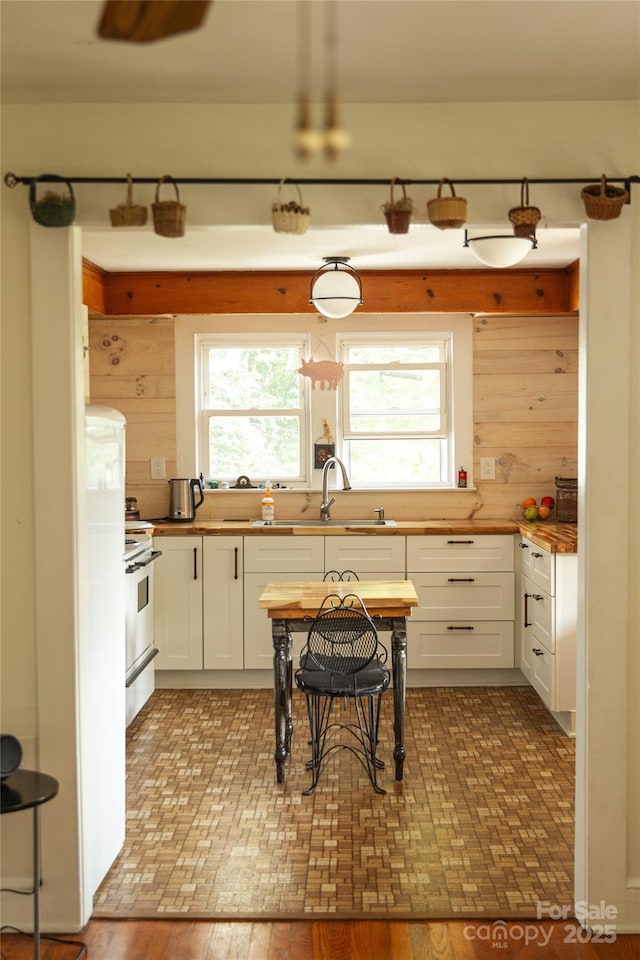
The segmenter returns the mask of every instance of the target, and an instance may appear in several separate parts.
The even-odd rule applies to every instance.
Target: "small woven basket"
[[[30,184],[29,199],[30,207],[33,218],[38,224],[47,227],[61,227],[71,225],[74,219],[76,206],[74,193],[71,183],[56,175],[46,174],[32,180]],[[48,181],[54,180],[65,184],[68,193],[61,194],[48,190],[41,199],[37,199],[36,194],[37,183],[44,178]]]
[[[310,223],[310,209],[304,206],[301,190],[298,184],[293,184],[297,191],[298,201],[292,200],[285,203],[282,196],[285,179],[279,182],[276,201],[272,206],[272,221],[275,232],[301,235],[305,233]]]
[[[581,194],[587,215],[590,219],[601,220],[609,220],[617,218],[629,197],[627,190],[607,183],[605,175],[603,173],[600,183],[588,185],[582,189]]]
[[[147,222],[147,218],[148,212],[146,206],[134,205],[132,201],[133,199],[133,183],[131,174],[127,173],[127,195],[125,204],[121,204],[110,210],[111,227],[136,226],[144,226]]]
[[[527,238],[530,237],[535,237],[536,226],[541,216],[539,208],[529,205],[529,185],[528,180],[525,176],[522,181],[521,188],[521,206],[512,208],[507,214],[513,226],[513,231],[515,236]]]
[[[390,183],[390,199],[382,205],[382,210],[385,216],[389,232],[393,234],[406,234],[409,229],[410,221],[413,211],[413,201],[407,196],[404,184],[400,182],[403,195],[401,199],[397,200],[394,199],[394,184],[398,182],[397,178],[393,178]]]
[[[178,187],[172,177],[165,175],[158,182],[156,190],[155,201],[152,205],[152,210],[155,233],[167,237],[180,237],[184,235],[186,218],[186,206],[180,203]],[[176,201],[159,201],[160,186],[165,182],[169,182],[173,185],[176,195]]]
[[[427,202],[427,209],[429,220],[440,229],[452,229],[461,227],[465,224],[467,217],[467,199],[456,196],[454,185],[448,179],[443,178],[438,185],[437,196]],[[441,195],[444,184],[448,184],[451,191],[451,197],[442,197]]]

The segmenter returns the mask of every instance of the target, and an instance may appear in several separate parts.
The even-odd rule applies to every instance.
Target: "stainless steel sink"
[[[394,520],[365,519],[355,520],[344,520],[336,519],[325,521],[327,520],[294,519],[290,520],[278,519],[280,520],[269,521],[257,520],[251,526],[258,527],[267,529],[281,527],[305,527],[314,528],[337,527],[349,528],[390,527],[396,527],[398,523]]]

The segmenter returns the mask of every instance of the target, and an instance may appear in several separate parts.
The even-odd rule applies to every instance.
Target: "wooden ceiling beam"
[[[251,314],[316,313],[309,301],[310,272],[291,271],[201,272],[106,272],[85,260],[84,279],[85,301],[91,310],[104,315],[143,316],[166,314]],[[577,309],[576,268],[561,269],[385,270],[360,272],[363,287],[364,305],[358,309],[362,313],[399,313],[406,312],[545,315],[575,313]]]

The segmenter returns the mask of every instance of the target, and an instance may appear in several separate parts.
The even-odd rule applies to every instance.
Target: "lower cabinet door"
[[[244,623],[245,627],[244,646],[244,669],[273,669],[272,623],[264,609],[259,608],[258,600],[269,582],[294,582],[302,580],[315,582],[323,580],[323,573],[268,573],[246,573],[244,580]],[[306,639],[303,633],[293,635],[294,649],[293,663],[297,664],[300,651]]]
[[[407,629],[407,668],[414,668],[509,668],[514,666],[514,625],[512,621],[437,622],[432,621],[414,622],[409,621]]]
[[[203,645],[204,669],[244,669],[243,636],[243,538],[238,536],[203,537]]]
[[[202,628],[203,622],[202,599],[202,538],[191,536],[170,536],[166,537],[154,537],[154,547],[163,553],[154,563],[154,608],[155,640],[159,653],[155,661],[155,668],[169,670],[201,670],[203,666]]]

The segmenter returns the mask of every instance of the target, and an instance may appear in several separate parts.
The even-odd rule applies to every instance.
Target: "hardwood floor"
[[[589,936],[572,922],[512,922],[504,924],[500,921],[411,922],[403,921],[302,921],[269,923],[219,922],[184,920],[93,920],[81,934],[69,936],[69,940],[82,941],[88,948],[82,955],[90,960],[486,960],[496,957],[506,960],[636,960],[640,955],[640,935],[618,936],[612,944]],[[29,938],[2,934],[2,960],[31,960],[34,945]],[[79,946],[42,939],[41,960],[80,960]]]

